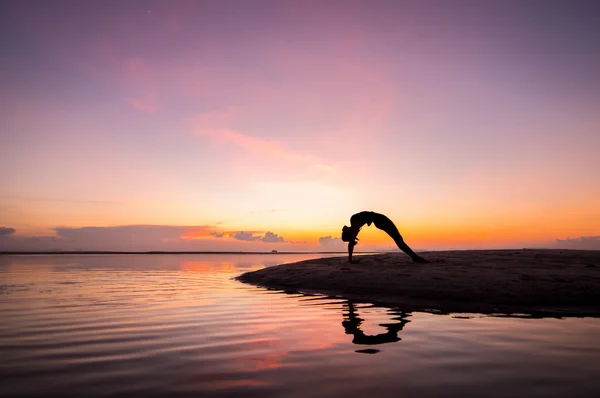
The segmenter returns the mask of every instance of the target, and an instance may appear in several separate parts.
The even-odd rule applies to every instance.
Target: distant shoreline
[[[228,251],[149,251],[145,252],[129,251],[0,251],[0,255],[110,255],[114,254],[123,255],[160,255],[171,254],[178,255],[201,254],[255,254],[253,255],[262,254],[276,255],[287,254],[344,254],[347,252],[332,252],[328,251],[312,252],[270,252],[250,252]],[[357,252],[360,254],[383,253],[381,252]]]
[[[120,255],[160,255],[171,254],[178,255],[201,254],[252,254],[256,255],[263,254],[281,255],[296,254],[336,254],[347,255],[347,251],[318,251],[314,252],[302,251],[283,251],[271,252],[273,251],[259,252],[229,251],[0,251],[0,256],[3,255],[109,255],[113,254]],[[493,249],[493,251],[513,251],[517,250],[526,251],[569,251],[573,252],[577,251],[600,252],[596,250],[574,249],[526,248],[520,249]],[[457,249],[453,250],[426,251],[416,250],[420,253],[464,252],[486,252],[491,250],[481,249],[467,250]],[[361,255],[392,254],[397,254],[402,255],[401,251],[355,251],[354,254]]]

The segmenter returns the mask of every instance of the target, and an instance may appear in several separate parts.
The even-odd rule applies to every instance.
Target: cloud
[[[4,227],[0,227],[0,236],[11,235],[9,234],[13,234],[17,231],[13,228]]]
[[[288,149],[279,142],[274,140],[269,140],[249,135],[233,129],[230,126],[240,113],[240,108],[230,108],[209,112],[198,115],[191,119],[192,127],[195,134],[217,143],[227,143],[235,145],[253,154],[260,155],[265,155],[282,160],[294,163],[299,163],[311,165],[318,170],[328,172],[334,172],[337,170],[333,166],[326,164],[317,158],[299,153]]]
[[[0,251],[30,251],[34,252],[59,251],[113,251],[136,252],[163,251],[265,251],[265,244],[277,244],[281,250],[316,250],[314,244],[310,245],[305,242],[290,242],[273,232],[249,231],[230,232],[218,229],[213,225],[191,226],[163,225],[128,225],[120,226],[57,227],[50,230],[55,236],[19,236],[11,232],[14,228],[0,227]]]
[[[590,250],[600,250],[600,236],[584,236],[576,238],[556,239],[555,246],[559,248],[569,249]]]
[[[266,232],[264,236],[255,235],[255,232],[249,232],[239,231],[241,232],[230,233],[229,236],[231,238],[243,241],[259,241],[271,243],[279,243],[286,242],[283,237],[279,236],[271,231]]]
[[[138,111],[149,113],[156,113],[158,110],[158,104],[156,96],[148,96],[150,97],[129,98],[126,100],[128,104]]]
[[[63,245],[64,240],[54,236],[33,236],[27,237],[12,235],[4,235],[0,241],[0,251],[61,251],[65,249]]]
[[[325,237],[320,237],[318,241],[320,246],[326,249],[331,250],[338,250],[345,249],[346,244],[339,238],[337,237],[327,236]]]
[[[177,238],[189,231],[192,227],[180,226],[137,225],[132,225],[128,226],[100,227],[81,227],[77,228],[65,227],[58,227],[53,229],[59,237],[67,239],[80,240],[108,239],[113,240],[147,240]],[[200,227],[193,227],[195,229]]]
[[[235,239],[243,241],[254,241],[261,240],[261,236],[254,236],[252,232],[245,232],[241,231],[239,232],[230,234],[229,236],[234,239]]]
[[[58,227],[53,229],[63,248],[67,250],[86,250],[135,251],[189,250],[194,245],[193,238],[198,237],[208,237],[210,233],[215,231],[214,226],[181,226],[159,225],[128,225],[124,226],[91,226],[74,228],[70,227]]]
[[[265,233],[265,236],[261,239],[263,242],[276,243],[285,242],[284,238],[273,233],[269,231]]]

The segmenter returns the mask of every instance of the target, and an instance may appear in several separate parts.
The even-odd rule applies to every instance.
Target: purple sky
[[[132,226],[154,226],[161,233],[145,235],[138,247],[160,246],[262,250],[277,244],[289,250],[311,250],[327,244],[323,237],[336,237],[352,213],[367,209],[388,214],[413,246],[428,248],[546,245],[560,239],[600,235],[600,52],[600,4],[593,1],[3,1],[0,5],[0,140],[2,173],[0,179],[0,226],[17,230],[0,238],[0,248],[36,248],[41,238],[60,248],[117,249],[123,233],[132,238]],[[386,236],[370,230],[361,233],[362,248],[389,248],[393,244]],[[85,232],[84,226],[105,229],[93,242],[81,235],[65,237],[63,227]],[[286,242],[269,242],[267,232],[282,238]],[[236,238],[241,232],[253,234],[247,241]]]

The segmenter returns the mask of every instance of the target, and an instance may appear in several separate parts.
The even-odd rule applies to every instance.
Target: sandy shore
[[[515,250],[452,251],[420,253],[432,263],[415,265],[406,254],[381,254],[355,257],[360,263],[348,264],[346,256],[311,260],[271,267],[238,276],[240,281],[260,286],[292,292],[316,293],[399,307],[407,311],[471,312],[484,313],[520,313],[536,315],[567,316],[600,316],[600,251],[546,250]]]

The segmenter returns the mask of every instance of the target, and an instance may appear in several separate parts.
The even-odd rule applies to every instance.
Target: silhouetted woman
[[[404,241],[398,230],[392,221],[384,215],[370,211],[364,211],[353,215],[350,219],[352,226],[344,226],[342,230],[342,240],[348,243],[349,262],[352,263],[352,255],[354,246],[357,244],[357,235],[364,224],[370,226],[373,222],[377,228],[387,233],[395,242],[400,249],[411,257],[414,262],[421,263],[429,262],[412,251],[412,250]]]

